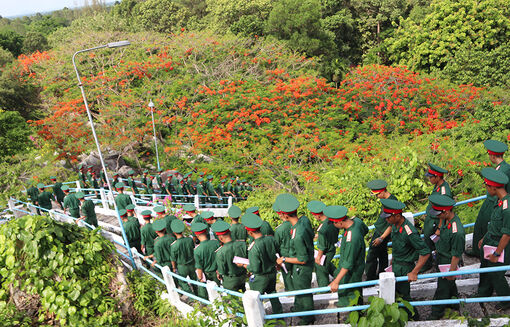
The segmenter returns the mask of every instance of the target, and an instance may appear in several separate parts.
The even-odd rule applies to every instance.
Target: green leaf
[[[76,301],[80,295],[80,291],[78,289],[74,289],[70,294],[70,296],[71,300]]]
[[[394,322],[398,321],[398,320],[400,316],[399,308],[397,303],[393,303],[389,308],[389,313],[391,317],[392,318],[390,322]]]
[[[352,325],[356,325],[358,323],[359,317],[359,312],[357,311],[352,311],[349,315],[349,323]]]
[[[370,326],[366,317],[361,317],[358,323],[358,327],[368,327]]]
[[[5,264],[7,267],[8,268],[13,268],[15,264],[15,257],[12,255],[8,255],[5,260]]]
[[[385,305],[385,301],[382,298],[374,297],[372,300],[370,307],[372,309],[376,312],[381,312],[383,309]]]

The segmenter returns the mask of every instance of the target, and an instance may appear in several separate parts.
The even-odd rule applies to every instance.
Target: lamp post
[[[160,165],[159,158],[157,142],[156,131],[155,127],[154,114],[154,108],[155,106],[151,99],[147,107],[149,107],[151,111],[153,130],[153,136],[155,144],[156,153],[157,159],[157,166],[158,170],[160,169]]]
[[[106,168],[97,136],[91,114],[86,97],[83,85],[76,64],[75,59],[77,55],[81,53],[103,48],[116,48],[130,45],[130,42],[126,40],[127,41],[121,41],[110,43],[103,45],[78,51],[72,56],[72,61],[76,74],[81,92],[88,117],[89,122],[96,145],[98,152],[99,157],[108,187],[113,195],[113,190]],[[125,231],[123,227],[122,220],[120,216],[118,208],[115,201],[113,201],[115,210],[119,223],[123,238],[127,248],[129,256],[132,262],[133,267],[136,269],[136,266],[127,237]]]

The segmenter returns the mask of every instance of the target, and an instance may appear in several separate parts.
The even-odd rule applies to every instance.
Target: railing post
[[[180,302],[181,302],[178,294],[174,289],[176,288],[175,283],[173,278],[170,274],[170,270],[168,266],[163,266],[161,270],[167,289],[168,298],[171,304],[175,306]]]
[[[136,199],[134,195],[130,195],[131,200],[134,205],[136,206]]]
[[[379,297],[383,299],[384,299],[385,303],[387,304],[391,304],[395,302],[395,276],[393,272],[383,272],[379,274]]]
[[[242,297],[243,305],[245,312],[248,327],[262,327],[264,324],[265,311],[260,298],[260,292],[251,290],[247,290]]]
[[[152,196],[152,201],[154,205],[156,205],[158,200],[157,196],[158,195],[154,194]]]
[[[79,181],[76,181],[76,190],[79,191],[81,190],[81,185]]]
[[[206,288],[208,295],[209,300],[212,302],[213,302],[221,297],[221,294],[214,288],[218,286],[217,285],[214,281],[207,281],[207,285]]]
[[[131,249],[133,256],[134,262],[135,260],[136,269],[140,269],[141,268],[138,268],[142,266],[142,262],[140,256],[137,254],[139,254],[138,250],[134,247],[131,248]]]
[[[199,209],[200,204],[199,200],[199,196],[197,193],[194,197],[194,204],[197,210]]]
[[[228,208],[230,208],[233,204],[233,200],[232,196],[229,196],[228,199]]]
[[[106,194],[104,188],[100,188],[100,195],[102,203],[103,208],[105,209],[109,209],[108,200],[107,202]]]

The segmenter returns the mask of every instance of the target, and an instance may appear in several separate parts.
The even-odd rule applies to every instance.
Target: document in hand
[[[234,255],[233,262],[233,263],[238,264],[238,263],[240,264],[244,264],[248,265],[249,264],[249,260],[246,258],[235,256]]]
[[[325,254],[324,256],[323,254],[320,261],[320,265],[322,265],[323,267],[326,258]],[[318,251],[316,250],[314,250],[314,257],[315,259],[318,255]]]
[[[493,246],[486,245],[485,244],[483,248],[484,252],[484,258],[488,260],[489,257],[497,248]],[[504,261],[504,249],[499,257],[497,262],[503,263]]]

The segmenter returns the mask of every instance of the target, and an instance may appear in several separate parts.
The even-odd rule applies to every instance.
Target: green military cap
[[[313,214],[322,214],[326,206],[323,202],[315,200],[311,200],[313,201],[308,202],[307,207],[309,211]]]
[[[92,169],[93,167],[93,165],[89,165],[88,164],[87,169]]]
[[[426,173],[425,176],[428,177],[432,177],[437,176],[441,177],[448,172],[447,170],[440,167],[431,163],[428,163],[429,167],[429,169]]]
[[[214,217],[214,213],[210,211],[205,211],[201,213],[200,216],[206,220],[210,219]]]
[[[135,171],[133,170],[129,170],[128,174],[130,175],[134,175],[135,173]]]
[[[200,176],[204,176],[205,174],[205,172],[200,172],[199,174]],[[190,172],[189,174],[191,174]]]
[[[386,181],[378,179],[374,180],[372,180],[365,185],[375,193],[378,193],[386,189],[387,185],[388,185]]]
[[[81,162],[78,166],[79,170],[80,169],[84,166],[83,165]]]
[[[171,224],[171,228],[174,233],[181,233],[184,231],[185,227],[184,223],[181,220],[177,219],[173,219]]]
[[[50,180],[55,180],[58,178],[56,176],[52,176],[51,175]]]
[[[255,206],[251,207],[247,209],[246,208],[246,213],[252,213],[256,215],[259,215],[259,208],[258,206]]]
[[[152,226],[155,231],[161,231],[165,229],[166,229],[166,223],[165,219],[158,219],[153,222]]]
[[[241,182],[244,183],[246,182],[246,179],[242,179]]]
[[[348,210],[346,207],[338,205],[332,205],[330,206],[326,206],[323,211],[323,214],[331,221],[335,222],[344,220],[346,218]]]
[[[431,207],[428,212],[432,217],[437,217],[442,211],[447,210],[451,210],[455,204],[457,202],[451,198],[449,196],[437,194],[433,194],[429,196],[429,200],[431,205]]]
[[[272,205],[272,209],[277,213],[280,212],[278,205],[275,203]]]
[[[134,204],[130,204],[128,205],[124,208],[128,211],[134,211],[135,207],[135,206]]]
[[[263,222],[261,218],[257,215],[252,213],[246,213],[242,216],[242,220],[243,224],[248,231],[255,231],[261,227]]]
[[[142,218],[147,218],[152,216],[152,212],[149,210],[145,210],[141,212],[141,215],[144,217]]]
[[[197,181],[199,183],[203,182],[203,178],[198,178]]]
[[[392,214],[397,213],[402,213],[404,208],[405,208],[405,204],[397,200],[389,199],[381,199],[380,201],[383,206],[383,211],[380,216],[380,217],[385,218],[389,218]]]
[[[45,186],[43,183],[38,183],[37,186],[38,189],[42,189],[46,187]]]
[[[207,178],[208,179],[213,179],[213,176],[212,175],[208,175]]]
[[[187,204],[183,206],[183,210],[186,212],[192,212],[196,211],[196,206],[195,208],[194,204]]]
[[[240,217],[242,212],[240,208],[238,206],[234,205],[232,205],[228,210],[228,215],[232,218],[238,218]]]
[[[191,230],[196,234],[200,234],[206,231],[208,226],[206,224],[199,222],[195,222],[191,224]]]
[[[300,204],[296,197],[293,195],[288,193],[284,193],[277,196],[275,202],[279,208],[281,213],[282,212],[287,213],[291,213],[296,212]]]
[[[127,210],[125,209],[122,209],[118,210],[120,216],[122,217],[126,215],[127,215]]]
[[[225,179],[221,179],[220,182],[220,183],[224,183],[227,181]]]
[[[487,185],[497,187],[504,187],[507,183],[508,185],[509,180],[508,176],[504,173],[500,171],[493,168],[485,168],[481,171],[483,178],[484,176],[484,181]]]
[[[502,155],[508,150],[508,146],[504,143],[496,140],[487,140],[483,143],[488,153],[494,155]]]
[[[211,226],[212,230],[218,235],[222,235],[225,234],[230,231],[230,224],[222,220],[218,220]]]
[[[164,169],[160,168],[156,171],[158,172],[162,172],[163,170]]]
[[[61,188],[62,191],[68,191],[69,190],[69,186],[67,185],[63,185]]]
[[[113,177],[118,176],[119,176],[119,173],[118,172],[114,172],[113,175]]]
[[[115,184],[115,187],[118,189],[124,188],[125,186],[123,182],[119,182]]]
[[[143,171],[144,174],[148,174],[149,172],[147,169]]]
[[[81,199],[85,197],[85,194],[82,192],[80,191],[75,193],[75,197],[78,199]]]
[[[154,212],[159,213],[164,213],[165,211],[165,207],[163,206],[157,206],[153,208]]]

